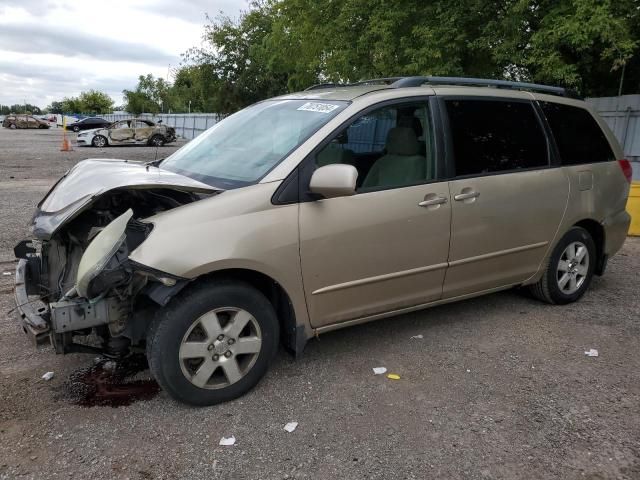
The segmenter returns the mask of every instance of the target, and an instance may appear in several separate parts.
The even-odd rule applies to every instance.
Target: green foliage
[[[107,94],[94,90],[90,90],[81,93],[78,99],[84,112],[88,113],[99,114],[110,113],[113,109],[114,102]]]
[[[204,28],[203,45],[185,52],[183,65],[175,72],[173,85],[151,75],[141,76],[135,91],[124,90],[128,110],[134,113],[167,111],[231,113],[257,101],[322,82],[351,82],[369,78],[406,75],[470,76],[529,81],[571,87],[584,96],[617,95],[623,65],[625,69],[625,93],[638,93],[640,86],[640,9],[636,0],[443,0],[258,0],[236,19],[224,16],[209,19]]]
[[[125,109],[131,113],[138,114],[145,112],[155,114],[161,112],[168,112],[171,108],[171,85],[162,78],[156,78],[151,74],[139,76],[138,83],[135,90],[123,90],[123,95],[126,102]]]
[[[28,104],[0,105],[0,115],[7,115],[11,113],[18,113],[25,114],[23,113],[38,115],[42,114],[43,112],[39,107],[26,103]]]
[[[45,109],[50,113],[58,114],[65,113],[103,114],[110,113],[113,109],[114,103],[110,96],[102,92],[93,89],[80,93],[79,97],[66,97],[61,101],[54,101]]]

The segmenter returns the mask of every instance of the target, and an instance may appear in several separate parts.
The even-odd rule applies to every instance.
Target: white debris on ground
[[[47,381],[51,380],[54,376],[54,372],[50,371],[51,372],[47,372],[41,377],[46,381]]]
[[[379,375],[383,374],[387,372],[387,369],[384,367],[375,367],[374,366],[373,371],[375,375]]]
[[[284,430],[290,433],[294,431],[297,427],[298,426],[298,422],[289,422],[284,426]]]
[[[411,339],[422,339],[424,338],[422,334],[417,335],[413,336],[412,335]]]
[[[584,352],[585,354],[586,355],[590,357],[598,357],[599,355],[598,350],[593,348],[589,350]]]
[[[224,437],[220,440],[219,445],[224,446],[232,446],[235,444],[236,440],[236,439],[233,435],[230,437]]]
[[[2,275],[7,276],[12,275],[12,272],[8,271],[4,271],[2,274]]]
[[[115,371],[117,366],[116,362],[112,361],[108,361],[104,363],[103,368],[105,371],[109,371],[111,372]]]

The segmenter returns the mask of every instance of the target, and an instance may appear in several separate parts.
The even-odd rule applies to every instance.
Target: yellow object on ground
[[[640,236],[640,182],[632,182],[631,188],[627,204],[627,211],[632,217],[629,231],[629,235]]]
[[[401,378],[400,375],[392,373],[391,373],[387,375],[387,378],[394,380],[399,380]]]

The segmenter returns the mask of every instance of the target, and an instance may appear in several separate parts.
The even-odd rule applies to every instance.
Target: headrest
[[[407,127],[412,128],[416,135],[418,137],[422,136],[423,132],[422,124],[418,118],[414,116],[401,116],[398,118],[397,125],[399,127]]]
[[[387,154],[407,156],[414,156],[420,154],[420,146],[415,133],[412,128],[402,127],[396,127],[389,130],[386,143]]]

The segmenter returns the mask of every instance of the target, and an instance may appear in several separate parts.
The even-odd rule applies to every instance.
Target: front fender
[[[287,293],[293,305],[298,324],[302,323],[308,328],[309,324],[300,268],[298,226],[298,205],[272,206],[270,199],[280,182],[264,183],[227,191],[210,198],[161,213],[146,220],[154,224],[153,230],[147,239],[130,255],[130,259],[140,264],[183,278],[192,279],[221,270],[234,269],[252,270],[268,276],[280,284]]]

